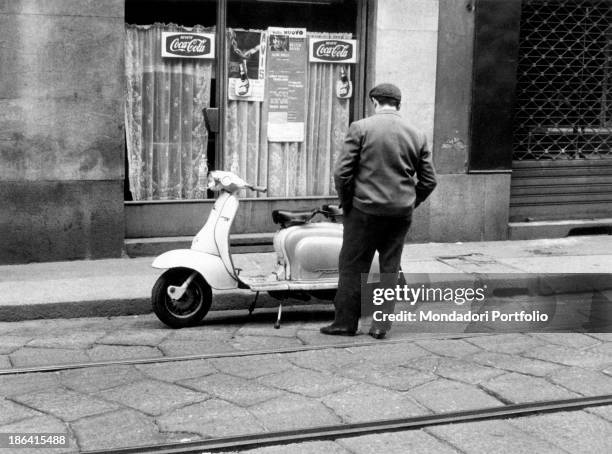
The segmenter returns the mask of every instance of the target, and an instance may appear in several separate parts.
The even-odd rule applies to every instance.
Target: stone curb
[[[42,319],[66,318],[105,317],[125,316],[152,313],[150,295],[134,298],[113,298],[51,303],[30,303],[22,305],[8,305],[0,306],[0,322],[9,322]],[[524,288],[530,289],[537,288],[544,294],[549,294],[551,284],[561,292],[577,292],[592,290],[593,281],[578,281],[569,277],[577,275],[569,273],[563,273],[551,274],[546,280],[547,286],[540,286],[536,276],[527,280],[524,278],[529,273],[517,273],[516,275],[506,274],[503,280],[503,284],[518,285],[523,284]],[[211,311],[230,310],[247,310],[255,297],[255,293],[249,290],[242,290],[219,291],[213,294],[213,303]],[[472,286],[479,282],[479,278],[472,274],[451,274],[452,280],[444,280],[444,284]],[[262,292],[258,298],[257,307],[278,307],[278,300]],[[330,301],[319,300],[313,297],[308,304],[330,304]],[[288,299],[286,305],[305,304],[302,300]],[[610,287],[609,282],[604,279],[598,279],[604,287]],[[413,281],[411,285],[420,285]]]

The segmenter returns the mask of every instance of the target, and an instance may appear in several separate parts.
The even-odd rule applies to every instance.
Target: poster
[[[228,29],[229,56],[228,63],[228,77],[229,81],[228,90],[228,96],[230,100],[254,101],[262,102],[264,100],[265,80],[266,38],[266,32]]]
[[[300,28],[268,28],[268,140],[272,142],[303,142],[305,134],[306,100],[306,77],[308,57],[308,47],[306,39],[306,29]]]

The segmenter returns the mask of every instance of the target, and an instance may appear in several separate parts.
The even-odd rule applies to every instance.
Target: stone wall
[[[0,148],[0,263],[120,256],[123,245],[123,173],[124,169],[123,72],[124,0],[12,0],[0,2]]]
[[[470,145],[470,127],[474,30],[474,0],[461,1],[451,0],[378,0],[375,4],[376,13],[371,26],[372,30],[368,68],[370,86],[383,82],[390,82],[399,86],[403,95],[401,113],[426,133],[434,154],[434,160],[439,176],[439,185],[428,201],[416,211],[408,240],[418,242],[434,241],[438,242],[502,240],[507,238],[510,177],[509,173],[468,173]]]
[[[401,108],[402,114],[420,128],[425,131],[430,142],[433,141],[436,80],[438,28],[438,0],[378,0],[375,23],[374,38],[375,42],[373,51],[369,57],[370,67],[373,74],[374,84],[385,82],[393,83],[401,89],[403,98]]]

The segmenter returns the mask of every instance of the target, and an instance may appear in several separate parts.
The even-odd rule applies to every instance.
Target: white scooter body
[[[237,288],[239,280],[234,269],[229,249],[229,232],[238,207],[238,200],[236,196],[227,192],[223,192],[216,201],[205,225],[194,238],[190,249],[181,249],[169,251],[156,258],[152,264],[154,268],[166,269],[182,267],[191,269],[198,272],[208,283],[213,289],[224,290]]]
[[[239,205],[238,194],[243,188],[265,192],[265,188],[256,188],[230,172],[214,171],[209,174],[209,189],[221,191],[204,226],[195,237],[190,249],[182,249],[166,252],[155,259],[151,266],[162,269],[185,268],[195,271],[214,289],[221,290],[240,288],[247,288],[257,292],[265,291],[277,296],[287,297],[291,293],[315,294],[319,291],[336,290],[338,283],[338,259],[342,241],[342,225],[334,222],[305,223],[280,229],[275,235],[273,241],[276,254],[276,262],[268,274],[261,276],[239,276],[233,264],[229,244],[229,233]],[[180,286],[168,286],[167,291],[168,297],[175,301],[181,298],[195,275],[193,274]],[[279,315],[276,326],[278,327],[282,305],[279,305]]]

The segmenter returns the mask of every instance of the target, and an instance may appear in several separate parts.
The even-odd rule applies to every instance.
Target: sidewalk
[[[22,265],[0,266],[0,321],[13,321],[46,318],[68,318],[131,315],[150,312],[150,291],[161,271],[150,267],[153,258],[118,259],[40,263]],[[405,247],[401,265],[405,272],[422,273],[445,273],[464,274],[470,280],[470,273],[612,273],[612,236],[602,235],[539,240],[491,242],[410,244]],[[234,256],[236,266],[243,269],[244,275],[265,274],[272,268],[275,258],[273,253],[241,254]],[[255,295],[249,291],[237,290],[215,292],[212,310],[247,308]],[[274,305],[274,300],[261,295],[261,306]]]

